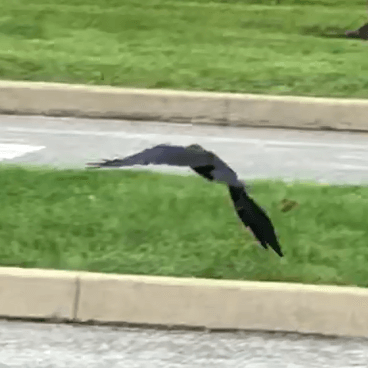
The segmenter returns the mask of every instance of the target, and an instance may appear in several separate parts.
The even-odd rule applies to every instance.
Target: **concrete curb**
[[[121,275],[14,268],[0,268],[0,317],[57,319],[75,322],[125,323],[130,324],[159,325],[214,329],[235,329],[281,331],[343,336],[368,337],[368,289],[353,287],[324,286],[282,283],[231,281],[143,276]]]
[[[204,124],[290,128],[299,129],[368,131],[368,100],[358,99],[352,100],[344,99],[283,96],[178,91],[166,90],[153,90],[118,88],[103,86],[74,85],[49,83],[0,81],[0,113],[7,114],[20,114],[98,118],[106,118]]]

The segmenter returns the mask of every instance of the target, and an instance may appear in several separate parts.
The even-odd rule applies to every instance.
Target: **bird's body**
[[[249,227],[262,246],[266,249],[268,245],[281,257],[283,256],[271,221],[263,209],[256,204],[247,194],[245,190],[245,184],[229,166],[216,155],[212,152],[204,149],[200,145],[196,144],[188,146],[174,146],[161,144],[122,159],[106,160],[96,163],[90,163],[86,165],[97,167],[120,167],[138,165],[145,165],[154,164],[159,165],[188,166],[199,175],[210,181],[222,182],[228,185],[231,198],[234,204],[236,212],[246,227]]]

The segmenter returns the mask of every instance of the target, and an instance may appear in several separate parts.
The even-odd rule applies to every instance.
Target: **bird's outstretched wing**
[[[148,149],[146,149],[136,154],[128,156],[122,159],[105,160],[101,162],[91,163],[87,163],[88,166],[101,167],[118,167],[140,165],[148,165],[153,164],[158,165],[187,166],[191,167],[200,166],[208,166],[211,162],[211,157],[210,153],[204,150],[192,150],[182,146],[174,146],[161,144]]]
[[[237,213],[239,217],[246,227],[250,228],[254,235],[266,250],[269,245],[281,258],[283,255],[273,225],[271,221],[263,209],[251,198],[245,193],[244,189],[231,186],[229,186],[229,191]]]
[[[228,165],[212,152],[206,150],[198,144],[194,144],[186,147],[182,146],[167,145],[161,144],[121,159],[105,160],[101,162],[87,163],[88,166],[97,167],[119,167],[139,165],[148,165],[152,164],[156,165],[187,166],[191,168],[200,175],[209,180],[213,180],[235,186],[243,186],[238,180],[237,175]]]

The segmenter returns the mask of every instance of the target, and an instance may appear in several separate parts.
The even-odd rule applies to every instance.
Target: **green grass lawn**
[[[235,214],[226,186],[208,182],[197,176],[178,176],[136,171],[110,170],[68,170],[34,169],[0,165],[0,264],[7,266],[36,267],[122,273],[214,278],[340,284],[368,286],[368,230],[367,226],[368,204],[368,187],[309,186],[301,183],[290,184],[268,181],[252,181],[251,195],[269,214],[277,230],[285,257],[281,259],[271,250],[266,251],[256,244],[255,238],[242,225]],[[285,198],[297,201],[299,206],[287,212],[280,211],[280,202]]]
[[[293,94],[298,95],[368,98],[368,43],[360,40],[351,40],[335,37],[348,29],[355,29],[366,21],[366,2],[361,0],[281,0],[278,6],[273,0],[41,0],[10,0],[2,2],[0,16],[0,78],[5,79],[97,84],[106,84],[118,86],[260,93],[283,95]]]

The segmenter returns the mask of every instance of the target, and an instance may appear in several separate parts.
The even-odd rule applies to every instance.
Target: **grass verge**
[[[366,5],[359,0],[334,1],[330,0],[308,1],[284,0],[277,6],[273,0],[152,0],[148,1],[128,0],[82,0],[14,0],[3,2],[0,17],[0,78],[4,79],[96,84],[148,88],[160,88],[295,95],[349,97],[368,97],[368,73],[361,72],[368,69],[367,42],[338,38],[348,29],[354,29],[366,22]]]
[[[279,235],[285,258],[280,260],[271,250],[265,251],[256,245],[254,238],[238,221],[225,186],[207,182],[201,178],[119,170],[67,170],[36,169],[0,165],[0,265],[123,273],[214,278],[340,284],[368,286],[368,254],[367,239],[368,187],[309,186],[301,183],[287,184],[275,181],[253,181],[251,194],[270,214]],[[299,206],[287,212],[280,211],[280,202],[285,198],[297,201]]]

